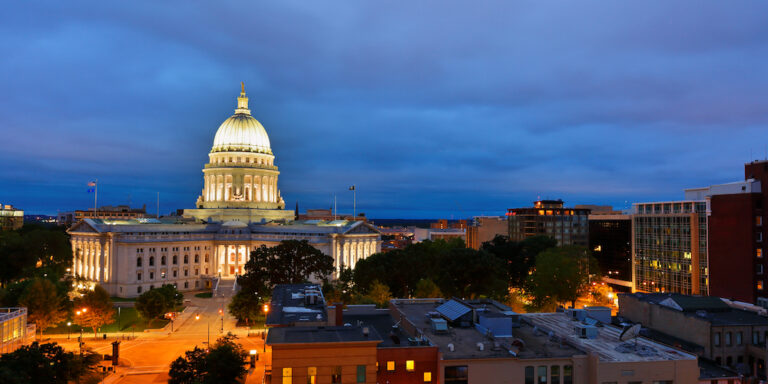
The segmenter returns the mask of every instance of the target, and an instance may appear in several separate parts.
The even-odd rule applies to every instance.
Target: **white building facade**
[[[118,220],[84,219],[69,229],[74,258],[73,271],[75,276],[102,285],[110,294],[120,297],[135,297],[147,290],[166,284],[175,284],[181,291],[210,288],[214,278],[233,278],[242,273],[251,251],[261,246],[273,246],[284,240],[306,240],[316,248],[333,258],[337,270],[343,266],[354,267],[357,261],[381,250],[381,233],[373,226],[363,221],[325,220],[293,221],[294,213],[284,209],[285,204],[277,187],[278,172],[266,132],[261,124],[251,116],[243,86],[235,114],[222,124],[216,134],[208,163],[203,170],[204,176],[203,190],[195,209],[185,210],[183,218],[139,219]]]

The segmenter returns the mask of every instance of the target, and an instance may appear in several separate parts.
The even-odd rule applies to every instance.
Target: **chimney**
[[[343,316],[343,303],[334,303],[335,319],[335,325],[338,326],[342,326],[344,325]]]

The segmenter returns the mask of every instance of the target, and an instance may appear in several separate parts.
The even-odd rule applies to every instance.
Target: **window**
[[[198,263],[199,261],[199,255],[196,254],[194,260],[195,263]]]
[[[573,384],[573,369],[571,365],[565,365],[563,368],[563,384]]]
[[[173,276],[174,278],[177,277],[177,271],[175,270],[173,270]]]
[[[760,216],[755,216],[755,225],[758,226],[762,226],[762,217]]]
[[[166,265],[166,256],[161,256],[161,265]]]
[[[142,288],[143,287],[139,286],[137,288],[137,293],[140,293],[138,294],[142,293]]]
[[[136,266],[138,267],[142,267],[142,257],[138,257],[137,259]]]
[[[165,279],[166,277],[166,273],[167,272],[163,271],[161,273],[161,279]]]
[[[185,277],[188,276],[188,272],[189,272],[186,268],[184,271],[184,275]]]
[[[406,363],[406,371],[410,372],[414,371],[414,364],[415,366],[414,360],[407,360]]]
[[[283,368],[282,373],[282,384],[292,384],[292,368]]]
[[[560,384],[560,367],[556,365],[555,366],[551,366],[550,371],[550,380],[552,384]]]
[[[743,331],[742,333],[741,331],[736,333],[736,345],[742,345],[743,341]]]
[[[150,272],[149,275],[149,279],[152,280],[154,279],[154,272]]]
[[[537,374],[538,378],[538,383],[542,384],[546,384],[547,382],[547,366],[538,366],[537,370],[538,370]]]
[[[759,345],[759,333],[758,331],[754,331],[752,337],[752,344],[755,345]]]
[[[732,366],[733,362],[732,356],[727,356],[726,361],[726,365],[728,366]]]
[[[762,248],[757,248],[755,251],[756,257],[758,258],[762,258],[763,256],[762,252]]]
[[[205,256],[205,261],[206,263],[209,262],[209,256],[207,253]]]
[[[525,384],[534,384],[534,367],[532,366],[526,366],[525,369]]]
[[[714,335],[713,345],[717,347],[720,346],[720,336],[721,336],[719,332],[716,332]]]
[[[758,264],[756,267],[756,272],[758,275],[762,275],[764,271],[763,266],[764,265]]]
[[[199,271],[196,267],[195,272],[195,276],[199,275]]]
[[[395,362],[393,361],[387,361],[387,371],[394,371],[395,369]]]
[[[154,256],[150,256],[149,261],[149,266],[154,266]]]
[[[307,372],[307,384],[317,384],[317,368],[315,367],[308,367]]]
[[[366,366],[364,365],[358,365],[357,368],[357,383],[365,383],[366,381]]]
[[[732,344],[732,336],[731,332],[726,332],[725,335],[725,342],[726,346],[731,346]]]
[[[188,264],[189,260],[189,259],[188,255],[184,255],[184,264]]]
[[[423,380],[425,383],[430,382],[432,382],[432,373],[430,372],[424,372],[423,376]]]
[[[756,241],[758,242],[762,242],[762,233],[760,232],[759,231],[756,235]]]
[[[178,257],[175,255],[173,255],[172,258],[172,262],[175,266],[176,265],[178,261]]]
[[[184,284],[184,288],[189,288],[189,282],[185,282]]]
[[[446,366],[444,371],[445,373],[445,377],[444,384],[468,384],[468,366]]]
[[[332,368],[331,381],[331,383],[335,384],[337,383],[341,383],[342,371],[342,367],[340,366],[336,366]]]
[[[142,274],[143,273],[139,272],[137,274],[137,279],[138,281],[142,280]]]
[[[763,290],[763,280],[758,280],[756,286],[757,290]]]

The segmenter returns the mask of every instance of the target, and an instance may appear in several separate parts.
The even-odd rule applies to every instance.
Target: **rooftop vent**
[[[478,351],[484,351],[484,344],[481,342],[480,342],[476,343],[476,344]]]
[[[447,346],[449,351],[454,353],[455,347],[453,343],[449,343]]]

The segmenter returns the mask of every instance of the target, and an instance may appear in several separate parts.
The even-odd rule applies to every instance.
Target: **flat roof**
[[[313,327],[287,327],[269,328],[266,343],[267,345],[287,344],[322,343],[333,343],[364,342],[368,341],[377,343],[383,340],[374,328],[370,328],[351,326],[335,326],[331,327],[319,326]],[[366,329],[368,334],[363,333]]]
[[[623,295],[634,297],[639,301],[657,305],[675,311],[680,312],[689,317],[695,317],[709,322],[715,326],[760,325],[768,325],[768,318],[757,313],[732,307],[717,297],[685,295],[681,294],[661,293],[644,293],[626,294],[622,294]],[[676,304],[677,308],[673,307],[672,304]]]
[[[344,323],[354,326],[374,328],[383,341],[377,347],[389,348],[396,347],[411,347],[408,339],[414,336],[404,332],[402,327],[394,327],[396,323],[389,313],[373,314],[345,314],[343,318]]]
[[[693,360],[698,359],[695,355],[652,341],[643,337],[638,337],[634,340],[625,342],[618,339],[623,329],[609,325],[597,328],[597,337],[593,339],[580,338],[574,331],[574,326],[581,323],[573,320],[563,313],[531,313],[523,315],[525,319],[545,332],[551,331],[565,342],[583,351],[596,353],[602,361],[619,362],[679,360]]]
[[[304,283],[302,284],[282,284],[278,285],[273,289],[272,298],[270,304],[270,310],[267,315],[266,322],[267,326],[290,325],[304,323],[310,323],[327,322],[327,312],[325,300],[322,294],[321,287],[317,284]],[[307,290],[314,291],[320,291],[319,296],[315,304],[306,304],[305,293]]]
[[[444,360],[459,359],[512,358],[524,359],[529,358],[567,357],[584,354],[583,352],[569,345],[551,340],[546,333],[534,332],[533,326],[525,323],[513,330],[513,337],[498,337],[490,338],[473,327],[464,328],[458,327],[449,327],[449,333],[433,333],[427,316],[445,301],[436,299],[394,300],[395,308],[400,311],[408,322],[412,324],[425,337],[441,351]],[[498,314],[509,311],[510,308],[491,301],[463,301],[477,308],[482,308],[485,313]],[[514,339],[522,340],[523,348],[516,348],[514,343],[520,343]],[[517,350],[516,356],[509,353],[510,349]],[[483,343],[483,350],[479,350],[478,343]],[[448,346],[453,345],[453,352]]]

